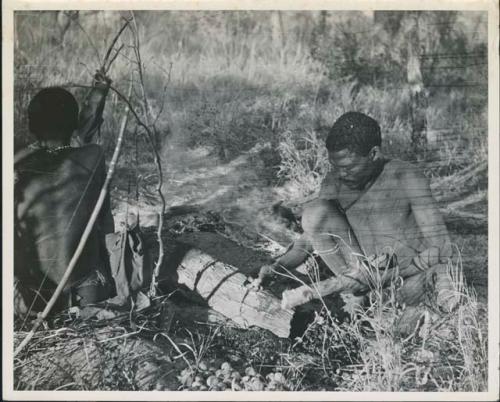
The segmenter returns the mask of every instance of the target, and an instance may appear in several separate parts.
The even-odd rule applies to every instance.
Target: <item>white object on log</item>
[[[278,298],[264,290],[250,290],[245,286],[246,276],[239,272],[237,268],[222,262],[199,250],[193,248],[187,252],[178,269],[178,282],[201,295],[207,302],[210,307],[234,321],[244,328],[255,326],[269,330],[278,336],[284,338],[289,336],[291,323],[294,312],[291,308],[282,309]]]

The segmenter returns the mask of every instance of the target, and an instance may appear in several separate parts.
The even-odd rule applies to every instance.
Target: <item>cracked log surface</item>
[[[290,335],[291,322],[294,311],[290,309],[281,309],[280,299],[265,290],[257,291],[249,290],[244,284],[247,276],[238,271],[236,267],[218,260],[205,252],[193,247],[185,255],[177,270],[179,283],[198,293],[208,304],[212,308],[245,328],[256,326],[269,330],[279,337],[286,337]]]

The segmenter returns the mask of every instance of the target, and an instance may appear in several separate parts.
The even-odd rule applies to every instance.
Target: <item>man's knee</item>
[[[305,232],[311,234],[320,232],[325,230],[325,222],[329,221],[333,218],[340,217],[342,213],[334,200],[328,200],[318,199],[307,204],[302,215],[302,226]]]

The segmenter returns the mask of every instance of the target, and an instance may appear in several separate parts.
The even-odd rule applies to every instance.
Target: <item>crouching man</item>
[[[102,111],[110,81],[99,72],[79,118],[79,107],[74,97],[66,90],[55,87],[43,89],[33,98],[28,108],[29,128],[36,138],[37,143],[15,154],[15,235],[14,270],[17,300],[15,306],[20,313],[39,311],[44,308],[64,274],[95,206],[106,175],[103,149],[95,144],[87,144],[100,124]],[[62,296],[58,299],[57,308],[67,307],[69,302],[84,305],[104,300],[114,295],[114,287],[110,274],[104,240],[105,234],[114,232],[114,225],[108,197],[105,202],[95,225]],[[71,147],[72,134],[76,131],[76,140],[86,145]]]
[[[395,274],[403,280],[399,292],[400,303],[415,305],[423,301],[430,291],[442,308],[451,309],[456,302],[445,264],[452,255],[447,229],[431,194],[428,181],[420,171],[409,163],[384,157],[381,150],[381,129],[375,120],[361,113],[349,112],[340,117],[333,125],[326,140],[326,145],[332,169],[323,182],[318,199],[305,205],[302,217],[303,234],[287,252],[270,265],[262,268],[253,286],[259,285],[265,276],[281,268],[292,270],[305,261],[313,252],[319,255],[333,273],[333,277],[317,284],[314,290],[307,285],[283,293],[283,306],[290,307],[305,303],[313,298],[339,292],[355,293],[369,291],[370,277],[376,269],[380,275],[389,278]],[[382,257],[389,254],[389,258]]]

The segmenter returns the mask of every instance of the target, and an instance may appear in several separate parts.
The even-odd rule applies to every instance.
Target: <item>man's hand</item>
[[[249,282],[248,287],[253,290],[259,290],[261,289],[263,280],[267,277],[272,275],[274,272],[276,266],[275,263],[267,265],[264,265],[260,268],[259,273],[257,278],[250,278],[252,277],[247,278]]]
[[[97,69],[95,75],[94,74],[93,86],[99,88],[107,89],[111,86],[112,80],[107,76],[106,75],[103,70],[99,69]]]

